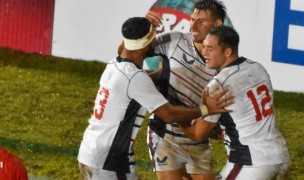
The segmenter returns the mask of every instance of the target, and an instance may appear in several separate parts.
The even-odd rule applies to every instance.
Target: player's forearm
[[[188,137],[193,140],[199,142],[201,142],[208,138],[210,133],[212,130],[216,125],[216,123],[214,123],[208,122],[200,118],[200,119],[195,119],[191,125],[181,125],[181,128]]]
[[[170,122],[174,122],[182,124],[183,123],[188,123],[192,121],[194,119],[198,118],[202,116],[201,113],[200,109],[197,107],[191,108],[180,106],[174,106],[174,110],[171,113],[171,117]]]
[[[165,121],[170,123],[174,122],[179,123],[185,123],[190,122],[194,119],[200,117],[201,117],[201,113],[199,107],[191,108],[180,106],[174,106],[169,103],[166,103],[166,104],[160,107],[153,112],[159,117]]]
[[[198,129],[194,126],[190,126],[186,127],[181,126],[183,127],[181,128],[183,131],[187,136],[189,138],[197,142],[202,142],[205,138],[206,137],[202,136],[196,131]]]

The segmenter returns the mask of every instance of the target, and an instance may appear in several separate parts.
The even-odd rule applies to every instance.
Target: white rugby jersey
[[[124,173],[130,173],[130,166],[134,166],[134,154],[131,147],[138,131],[140,127],[146,111],[141,108],[140,110],[140,105],[151,112],[168,102],[159,92],[156,88],[151,79],[144,71],[131,62],[127,62],[125,58],[120,61],[115,59],[109,63],[104,71],[100,80],[100,87],[96,97],[95,104],[91,118],[89,120],[89,125],[84,134],[83,140],[80,148],[78,157],[79,161],[89,166],[96,167],[103,167],[103,169],[113,171]]]
[[[163,63],[160,81],[160,92],[168,99],[170,103],[177,105],[189,106],[190,107],[201,105],[201,96],[203,91],[210,79],[216,74],[215,70],[208,69],[205,64],[204,59],[197,51],[194,46],[191,33],[171,32],[163,33],[156,36],[156,53],[161,54],[163,58]],[[176,143],[195,143],[185,136],[183,132],[179,131],[176,124],[167,124],[155,116],[150,116],[150,128],[160,136],[164,137],[165,133],[173,135]]]
[[[241,57],[220,71],[208,85],[210,95],[227,87],[229,88],[231,93],[235,96],[235,103],[226,108],[233,110],[233,112],[210,116],[206,116],[205,120],[216,123],[218,120],[225,128],[225,138],[224,142],[228,153],[230,162],[245,165],[251,165],[255,166],[281,164],[289,161],[289,156],[286,142],[279,130],[275,121],[273,101],[273,90],[270,78],[263,66],[253,61]]]

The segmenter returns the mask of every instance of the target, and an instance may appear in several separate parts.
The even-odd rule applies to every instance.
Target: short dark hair
[[[212,35],[217,37],[218,39],[218,43],[221,47],[225,49],[227,48],[231,48],[233,52],[233,53],[238,54],[238,49],[239,41],[240,39],[238,34],[235,29],[231,28],[233,27],[223,26],[216,26],[218,27],[214,27],[209,33],[209,35]]]
[[[195,3],[194,8],[200,10],[205,10],[203,11],[209,10],[211,13],[213,17],[213,18],[217,19],[221,19],[223,23],[226,16],[226,7],[223,3],[223,2],[216,0],[200,0]]]
[[[128,19],[123,23],[122,28],[122,34],[124,38],[133,40],[142,38],[143,37],[149,33],[151,24],[149,20],[143,17],[133,17]]]

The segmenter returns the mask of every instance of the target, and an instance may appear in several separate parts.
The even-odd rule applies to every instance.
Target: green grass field
[[[43,56],[36,54],[27,54],[20,52],[3,49],[0,49],[0,133],[0,146],[9,150],[20,157],[26,167],[31,179],[36,179],[43,180],[54,179],[58,180],[65,179],[80,179],[77,161],[78,148],[91,113],[94,101],[99,85],[99,79],[105,67],[104,63],[74,60],[47,56]],[[288,179],[304,179],[304,145],[303,141],[304,135],[304,94],[275,91],[275,111],[278,123],[281,130],[287,141],[292,162],[292,166],[289,173]],[[145,134],[147,122],[145,121],[136,141],[135,145],[136,156],[139,176],[144,180],[152,180],[157,178],[152,171],[145,141]],[[221,142],[216,141],[212,141],[213,153],[216,164],[216,169],[218,172],[225,161],[225,151]]]

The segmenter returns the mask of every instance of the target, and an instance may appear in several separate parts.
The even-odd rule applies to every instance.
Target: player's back
[[[95,101],[94,111],[90,119],[90,124],[102,125],[100,124],[109,125],[115,125],[119,124],[124,117],[128,106],[131,100],[128,93],[129,84],[131,79],[139,72],[143,72],[142,70],[137,68],[133,63],[129,62],[122,62],[120,63],[116,61],[118,60],[114,60],[110,63],[109,63],[104,71],[100,80],[100,85]]]
[[[279,163],[287,162],[289,158],[285,140],[282,136],[277,127],[274,114],[273,97],[273,90],[270,78],[263,66],[253,61],[240,57],[234,65],[225,68],[215,77],[222,87],[228,87],[235,96],[235,103],[227,108],[233,110],[233,112],[223,114],[220,119],[220,123],[225,126],[226,135],[225,137],[226,143],[231,151],[231,159],[235,158],[235,161],[246,161],[247,164],[262,165],[278,164]],[[243,160],[238,157],[241,152]]]

